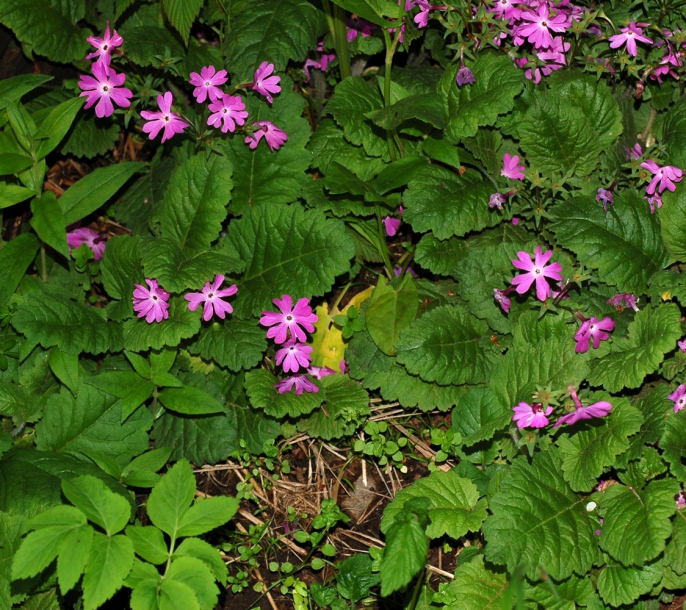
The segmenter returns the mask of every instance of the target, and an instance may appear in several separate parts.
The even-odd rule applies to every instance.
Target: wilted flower
[[[643,154],[643,152],[640,143],[636,143],[631,149],[625,146],[624,149],[626,156],[628,160],[636,160],[640,158]]]
[[[372,32],[378,27],[376,25],[361,18],[356,16],[353,16],[346,20],[347,31],[346,36],[348,42],[351,42],[357,38],[358,33],[365,38],[371,36]]]
[[[676,506],[677,510],[683,510],[686,506],[686,495],[685,495],[683,490],[680,490],[676,495],[674,499],[675,499]]]
[[[315,366],[311,366],[307,369],[307,373],[313,377],[313,378],[318,380],[330,375],[335,374],[337,372],[327,366],[321,367]]]
[[[574,388],[570,386],[569,391],[576,408],[574,412],[565,415],[558,419],[554,426],[556,428],[564,424],[572,425],[578,421],[598,417],[604,417],[609,414],[613,407],[608,401],[601,401],[592,404],[586,407],[583,407],[578,397]]]
[[[173,97],[171,92],[167,92],[163,95],[157,95],[157,101],[160,112],[146,111],[141,111],[141,116],[147,121],[143,126],[143,132],[148,133],[151,140],[156,138],[159,132],[164,129],[161,141],[163,143],[172,137],[177,133],[182,133],[189,124],[177,114],[171,111],[171,107],[173,102]]]
[[[273,151],[281,147],[288,139],[287,134],[272,123],[267,121],[259,121],[254,123],[255,128],[252,135],[248,135],[245,139],[245,143],[249,145],[250,150],[256,149],[263,135],[271,151]]]
[[[315,330],[313,324],[318,321],[318,317],[312,313],[308,298],[301,298],[294,307],[291,295],[286,294],[280,299],[274,299],[273,302],[282,313],[264,312],[260,320],[261,325],[270,327],[267,333],[267,338],[274,338],[275,343],[282,344],[287,340],[287,334],[293,339],[304,342],[307,338],[301,326],[311,333]]]
[[[597,203],[602,203],[605,212],[607,212],[607,208],[608,204],[614,205],[614,200],[612,192],[610,190],[599,188],[595,199]]]
[[[239,96],[230,96],[223,93],[219,99],[209,104],[209,108],[212,113],[207,120],[207,124],[218,128],[222,125],[221,129],[223,133],[234,132],[236,125],[243,126],[249,113],[245,109],[245,105]]]
[[[208,97],[212,101],[220,100],[224,94],[218,87],[226,83],[228,79],[226,70],[216,71],[215,66],[210,66],[202,67],[200,74],[194,72],[190,73],[190,83],[195,86],[193,95],[198,103],[203,103]]]
[[[80,246],[85,243],[92,251],[94,255],[94,260],[98,261],[102,259],[106,248],[106,241],[101,235],[92,229],[84,227],[79,228],[67,233],[67,240],[69,251]]]
[[[475,83],[475,78],[473,73],[471,69],[462,64],[458,71],[456,75],[456,82],[459,87],[463,86],[467,84],[471,85]]]
[[[220,318],[224,320],[226,313],[232,313],[233,309],[232,305],[222,300],[225,297],[235,295],[238,289],[235,284],[225,289],[219,289],[225,278],[225,275],[216,275],[213,283],[207,282],[203,288],[201,293],[190,293],[185,295],[184,298],[189,301],[188,310],[195,311],[201,303],[204,303],[203,319],[208,322],[215,313]]]
[[[621,311],[622,309],[622,303],[623,301],[626,307],[631,308],[635,311],[639,311],[637,304],[638,300],[636,296],[631,293],[620,293],[608,299],[607,303]]]
[[[121,86],[126,80],[126,74],[117,74],[105,63],[93,63],[92,70],[94,76],[81,75],[78,85],[82,92],[79,97],[87,97],[87,102],[84,108],[89,109],[97,101],[95,113],[98,118],[111,116],[114,111],[113,101],[117,106],[127,108],[131,105],[129,100],[133,95],[130,89]]]
[[[610,337],[609,333],[614,329],[615,323],[611,318],[605,317],[600,321],[594,316],[589,319],[584,321],[574,337],[577,342],[575,349],[576,353],[584,353],[588,351],[590,339],[593,339],[593,344],[594,350],[598,348],[602,340],[606,340]]]
[[[655,213],[655,210],[661,208],[663,204],[662,197],[657,193],[655,193],[650,196],[644,198],[648,201],[651,211],[651,213]]]
[[[139,284],[135,284],[135,289],[133,292],[133,308],[138,314],[139,318],[145,317],[148,323],[159,322],[168,318],[168,300],[170,295],[159,286],[157,280],[145,278],[145,281],[149,288]]]
[[[563,277],[560,273],[562,266],[556,262],[546,266],[552,255],[552,251],[542,252],[539,245],[535,252],[535,259],[533,262],[530,255],[527,252],[521,251],[517,253],[518,259],[512,260],[513,265],[517,268],[527,272],[514,277],[511,282],[515,287],[518,293],[522,294],[526,293],[534,282],[536,283],[536,293],[539,300],[543,301],[551,295],[551,289],[545,277],[558,281],[562,281]]]
[[[297,395],[301,395],[303,391],[316,393],[319,392],[319,388],[310,380],[305,375],[299,374],[292,375],[294,376],[283,379],[273,386],[278,390],[278,392],[282,394],[291,391],[295,386]]]
[[[682,353],[686,353],[686,338],[682,340],[677,342],[677,344]]]
[[[510,310],[511,303],[510,299],[506,296],[508,291],[499,289],[494,289],[494,297],[501,307],[508,314]]]
[[[686,404],[686,385],[682,384],[672,393],[667,397],[674,402],[674,411],[675,413],[682,410]]]
[[[540,428],[547,426],[549,422],[547,417],[552,413],[553,407],[549,406],[544,410],[540,403],[534,403],[532,406],[525,402],[520,402],[517,406],[513,408],[514,414],[513,419],[517,424],[518,428],[522,429],[527,427]]]
[[[503,204],[507,201],[504,195],[498,192],[496,192],[490,196],[489,203],[489,207],[493,208],[497,208],[502,211],[503,208]]]

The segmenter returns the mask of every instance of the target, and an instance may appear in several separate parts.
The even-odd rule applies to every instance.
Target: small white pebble
[[[595,502],[591,501],[586,506],[586,510],[589,512],[591,512],[595,510],[597,506],[597,505]]]

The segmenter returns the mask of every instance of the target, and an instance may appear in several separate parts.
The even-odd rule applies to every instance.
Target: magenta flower
[[[220,100],[224,94],[218,87],[225,84],[228,80],[226,70],[216,71],[215,67],[210,65],[206,67],[202,67],[200,74],[193,72],[190,75],[190,83],[195,86],[193,95],[198,103],[203,103],[208,97],[212,101]]]
[[[234,132],[236,125],[243,126],[249,113],[245,109],[245,105],[240,97],[223,94],[219,99],[209,104],[209,108],[212,113],[207,120],[207,124],[218,128],[222,125],[221,129],[223,133]]]
[[[96,63],[100,63],[109,66],[111,58],[112,49],[123,44],[123,38],[114,30],[112,35],[110,35],[109,21],[107,21],[105,33],[103,38],[93,36],[87,38],[87,41],[96,48],[96,51],[87,55],[85,59],[91,59],[98,58]]]
[[[315,379],[319,380],[325,377],[336,373],[337,372],[327,366],[321,367],[315,366],[311,366],[307,369],[307,373]]]
[[[599,188],[597,192],[596,198],[596,202],[602,203],[605,212],[607,212],[607,208],[608,204],[614,206],[614,199],[611,191],[601,188]]]
[[[636,143],[631,149],[625,146],[624,149],[626,156],[627,160],[636,160],[640,158],[643,154],[643,152],[640,143]]]
[[[95,62],[92,67],[93,76],[81,75],[78,85],[82,92],[79,97],[87,97],[87,102],[84,108],[88,109],[97,101],[95,113],[98,118],[108,117],[112,115],[114,111],[113,103],[120,107],[128,108],[130,104],[129,98],[134,94],[127,88],[121,87],[127,78],[125,74],[117,74],[108,65]]]
[[[475,78],[473,73],[471,69],[462,64],[457,73],[456,74],[456,82],[459,87],[463,86],[467,84],[471,85],[475,83]]]
[[[145,281],[149,288],[139,284],[135,284],[135,289],[133,292],[133,309],[137,312],[139,318],[145,317],[148,323],[159,322],[168,318],[168,300],[170,295],[159,286],[157,280],[145,278]]]
[[[222,298],[234,295],[238,290],[235,284],[223,290],[218,290],[226,277],[223,275],[216,275],[213,283],[207,282],[203,288],[201,293],[190,293],[185,295],[184,298],[189,301],[188,310],[195,311],[201,303],[204,303],[203,319],[208,322],[215,313],[220,318],[224,320],[226,313],[233,313],[232,305],[222,300]]]
[[[106,241],[101,235],[92,229],[84,227],[67,233],[67,239],[69,251],[80,246],[85,243],[93,251],[95,261],[102,260],[106,246]]]
[[[623,311],[622,302],[627,307],[631,308],[635,311],[639,311],[637,304],[638,300],[636,296],[631,293],[620,293],[608,299],[607,303],[616,308],[620,311]]]
[[[499,304],[502,309],[507,313],[509,313],[511,304],[510,300],[507,296],[507,291],[499,289],[494,289],[494,298]]]
[[[148,133],[151,140],[155,139],[159,132],[164,129],[161,141],[163,143],[172,137],[177,133],[182,133],[189,124],[177,114],[171,111],[173,97],[171,92],[167,92],[163,95],[158,95],[157,100],[160,112],[145,111],[141,111],[141,116],[147,121],[143,127],[143,132]]]
[[[487,9],[490,12],[494,13],[497,18],[509,20],[512,19],[519,20],[521,16],[522,11],[519,7],[520,3],[516,0],[496,0],[493,8]]]
[[[542,252],[540,246],[537,246],[535,254],[535,260],[533,261],[528,253],[523,251],[518,252],[518,258],[512,261],[513,265],[518,269],[526,271],[526,273],[515,276],[511,282],[516,287],[516,291],[520,294],[526,293],[535,281],[537,298],[542,301],[551,295],[551,289],[545,278],[547,277],[557,281],[562,281],[563,277],[560,273],[562,266],[556,262],[546,266],[552,255],[552,251]]]
[[[267,333],[267,338],[274,338],[275,343],[280,344],[285,342],[288,334],[292,340],[296,339],[304,343],[307,337],[301,326],[311,333],[315,330],[313,324],[318,321],[318,317],[312,313],[308,298],[299,299],[294,308],[292,299],[290,295],[286,294],[280,299],[274,299],[273,303],[278,307],[281,313],[268,312],[264,311],[260,321],[261,325],[270,327]]]
[[[594,316],[589,319],[584,321],[574,337],[577,342],[575,349],[576,353],[584,353],[588,351],[590,339],[593,339],[593,345],[594,349],[598,349],[601,341],[609,339],[609,333],[615,328],[615,323],[610,317],[605,317],[600,321]]]
[[[621,28],[621,34],[614,35],[609,38],[610,48],[615,49],[625,44],[627,52],[634,57],[637,56],[637,49],[636,42],[639,41],[652,44],[652,40],[642,35],[643,30],[642,27],[638,27],[638,25],[647,26],[648,24],[637,24],[634,22],[630,22],[628,28]]]
[[[675,501],[677,510],[683,510],[686,506],[686,495],[685,495],[683,490],[681,490],[677,493],[675,497]]]
[[[551,47],[553,43],[550,30],[560,33],[565,31],[570,25],[568,18],[564,13],[560,12],[553,17],[550,17],[550,8],[547,2],[541,2],[536,12],[530,11],[521,12],[521,20],[531,22],[521,26],[516,30],[518,35],[527,39],[537,49],[547,49]]]
[[[382,219],[382,223],[384,224],[385,230],[388,236],[393,237],[397,232],[402,223],[402,219],[391,217],[392,216],[387,216]]]
[[[357,17],[352,17],[346,20],[347,31],[346,36],[348,42],[351,42],[357,38],[358,33],[365,38],[371,36],[372,32],[378,27],[376,25],[361,18]]]
[[[674,166],[668,166],[660,167],[653,160],[649,160],[641,164],[641,167],[651,172],[654,176],[646,189],[646,193],[650,195],[654,194],[657,186],[660,195],[666,189],[674,192],[676,187],[674,183],[682,180],[684,171]]]
[[[248,135],[245,139],[245,143],[249,145],[250,150],[255,150],[263,136],[272,152],[282,146],[288,139],[288,135],[283,131],[272,123],[267,121],[259,121],[254,123],[255,128],[252,135]]]
[[[322,72],[326,71],[331,62],[335,61],[336,55],[331,53],[329,54],[323,53],[319,60],[307,59],[304,65],[304,71],[306,75],[306,82],[309,82],[311,78],[310,68],[321,70]],[[319,52],[323,52],[323,43],[320,42],[317,49]]]
[[[251,85],[257,92],[266,97],[269,103],[273,103],[272,93],[276,94],[280,93],[281,88],[278,84],[281,79],[279,76],[270,76],[274,71],[274,64],[271,64],[265,61],[266,62],[262,62],[254,74],[254,81]]]
[[[572,425],[578,421],[583,420],[591,419],[595,417],[604,417],[608,415],[612,409],[612,405],[608,402],[602,401],[592,404],[586,407],[582,406],[573,388],[570,388],[570,394],[574,401],[576,407],[575,411],[559,418],[553,428],[557,428],[564,424]]]
[[[297,373],[300,367],[308,368],[311,361],[311,353],[314,347],[298,342],[295,338],[285,343],[281,349],[276,352],[276,364],[280,366],[283,361],[283,368],[286,373],[290,372]]]
[[[532,406],[525,402],[520,402],[517,406],[513,408],[514,414],[513,419],[517,424],[518,428],[522,429],[527,427],[540,428],[547,426],[549,422],[547,417],[552,413],[553,409],[550,405],[544,410],[540,403],[534,403]]]
[[[662,198],[659,194],[655,193],[649,197],[646,196],[645,198],[648,202],[650,207],[651,213],[655,213],[655,210],[661,208],[663,204]]]
[[[489,201],[489,207],[494,208],[498,208],[499,210],[503,210],[503,204],[507,201],[504,195],[498,192],[491,195]]]
[[[526,170],[525,166],[519,165],[519,156],[517,155],[512,156],[508,153],[505,153],[503,160],[503,168],[500,175],[515,180],[523,180],[526,175],[522,172]]]
[[[301,374],[297,374],[284,379],[275,384],[274,388],[278,389],[278,392],[282,394],[291,391],[294,386],[296,389],[296,394],[301,395],[304,391],[318,393],[320,389],[314,383],[305,376]]]
[[[682,340],[677,342],[677,344],[682,353],[686,353],[686,338]]]
[[[672,393],[667,397],[674,402],[674,411],[675,413],[684,409],[684,406],[686,406],[686,385],[682,384]]]

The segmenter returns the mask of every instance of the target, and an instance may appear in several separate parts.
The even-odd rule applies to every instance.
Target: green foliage
[[[5,305],[14,293],[26,271],[33,261],[40,244],[32,234],[26,234],[17,237],[6,244],[0,252],[0,306]]]
[[[436,601],[443,603],[451,610],[481,610],[492,607],[498,607],[498,603],[504,605],[504,595],[507,585],[507,581],[504,575],[493,572],[484,566],[484,559],[481,554],[470,561],[460,564],[455,571],[455,579],[446,586],[437,597]]]
[[[252,406],[263,411],[269,416],[280,418],[287,416],[295,418],[309,413],[321,405],[325,398],[324,392],[314,393],[306,392],[298,396],[294,390],[281,394],[274,386],[279,380],[267,371],[263,369],[257,369],[247,373],[245,377],[245,389]]]

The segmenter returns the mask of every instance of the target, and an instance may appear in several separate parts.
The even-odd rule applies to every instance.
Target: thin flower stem
[[[345,295],[352,284],[352,280],[345,285],[340,294],[333,305],[332,306],[331,311],[332,311],[337,308],[340,303]]]
[[[45,245],[41,242],[40,250],[41,272],[41,278],[43,282],[48,282],[47,269],[47,263],[46,258]]]
[[[348,44],[346,27],[343,10],[339,5],[334,5],[334,23],[336,35],[334,39],[336,52],[339,63],[339,68],[342,80],[352,76],[350,61],[350,53]]]

